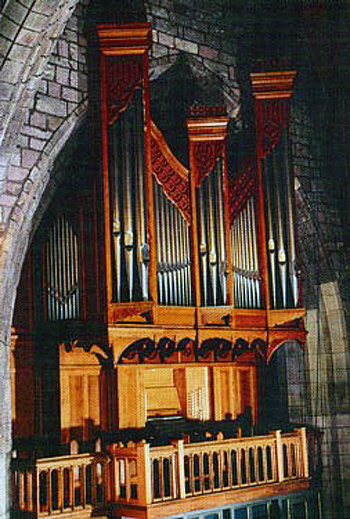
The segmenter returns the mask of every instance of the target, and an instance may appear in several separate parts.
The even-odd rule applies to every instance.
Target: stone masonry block
[[[19,182],[24,180],[27,176],[29,172],[29,170],[25,168],[20,167],[11,165],[11,166],[8,171],[8,178],[10,181],[14,181]]]
[[[205,37],[204,32],[196,31],[198,30],[193,30],[192,28],[184,27],[183,32],[183,34],[184,38],[195,42],[200,44],[205,42]]]
[[[54,80],[55,74],[55,66],[51,63],[47,63],[45,68],[44,77],[48,80]]]
[[[40,128],[36,128],[32,126],[26,125],[27,126],[23,126],[22,133],[23,131],[24,135],[29,135],[30,137],[34,137],[38,139],[48,139],[52,136],[50,131],[41,130]]]
[[[4,37],[0,35],[0,55],[5,56],[7,53],[11,45],[11,40]]]
[[[4,62],[4,64],[1,71],[1,75],[4,81],[8,83],[13,84],[17,83],[19,80],[20,75],[22,71],[22,63],[13,60],[9,60]]]
[[[177,38],[175,38],[175,45],[178,50],[186,52],[193,54],[198,54],[198,44],[188,41]]]
[[[47,121],[49,130],[55,131],[60,125],[62,122],[62,117],[58,117],[54,115],[50,115],[47,117]]]
[[[22,166],[25,168],[31,169],[34,165],[35,163],[38,159],[40,154],[36,151],[29,149],[23,149],[22,152]]]
[[[78,61],[78,56],[79,48],[77,44],[72,42],[70,42],[69,45],[69,59],[71,60]]]
[[[10,100],[13,89],[12,85],[8,84],[2,82],[0,88],[0,102],[2,101],[6,101],[7,102]],[[6,104],[0,103],[0,107],[2,109],[3,107],[6,111],[7,106]]]
[[[22,45],[20,45],[14,44],[11,49],[10,53],[9,54],[9,59],[11,59],[23,64],[24,63],[25,63],[31,51],[31,49]]]
[[[25,21],[24,26],[27,29],[37,32],[41,32],[44,28],[45,26],[48,22],[48,17],[44,15],[45,10],[43,10],[43,12],[39,14],[40,13],[31,12]]]
[[[70,73],[69,82],[69,86],[74,88],[78,88],[78,72],[75,70],[71,70]]]
[[[10,40],[13,40],[15,35],[18,30],[18,28],[19,24],[14,22],[4,15],[2,19],[1,28],[1,34],[6,38]]]
[[[30,125],[36,127],[43,129],[47,128],[46,127],[46,115],[38,112],[34,112],[30,117]]]
[[[56,81],[61,84],[69,86],[69,70],[70,69],[58,66],[56,68]]]
[[[27,28],[22,28],[16,40],[18,44],[26,45],[30,46],[34,44],[36,39],[37,39],[38,35],[37,33],[31,30],[25,29]]]
[[[67,58],[68,56],[68,44],[65,40],[61,39],[60,39],[57,44],[57,48],[58,54],[60,57]]]
[[[158,40],[160,44],[168,47],[173,48],[175,47],[175,41],[174,36],[169,35],[161,32],[159,32],[158,35]]]
[[[3,194],[1,195],[0,196],[0,206],[11,207],[14,205],[17,200],[17,196],[12,195],[8,194]]]
[[[199,55],[205,58],[212,60],[216,60],[218,57],[218,51],[210,47],[209,47],[201,45],[199,47]]]
[[[51,97],[42,95],[39,95],[37,101],[36,107],[38,111],[57,116],[65,117],[67,114],[66,105],[65,101]]]
[[[17,197],[18,197],[22,190],[22,183],[8,181],[7,183],[6,190],[7,194],[16,196]]]
[[[162,57],[168,54],[168,47],[161,45],[157,44],[153,44],[152,49],[152,55],[155,59],[156,58]]]
[[[41,151],[45,146],[46,145],[46,141],[44,140],[34,138],[30,138],[30,148],[34,150]]]
[[[28,12],[28,8],[17,1],[15,0],[11,2],[7,2],[4,9],[4,14],[10,18],[10,19],[19,24],[23,22],[24,19]]]
[[[63,87],[62,92],[62,98],[68,101],[78,103],[80,99],[80,95],[79,91],[71,88]]]
[[[53,97],[57,98],[61,98],[61,92],[62,88],[60,84],[55,82],[50,81],[49,83],[48,81],[48,94]]]

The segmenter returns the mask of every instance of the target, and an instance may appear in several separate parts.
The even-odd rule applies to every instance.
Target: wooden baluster
[[[304,478],[308,478],[310,475],[309,470],[308,455],[307,442],[306,429],[307,428],[303,427],[300,429],[301,457],[301,461],[303,469],[303,470],[298,473],[304,477]],[[300,457],[298,457],[298,460],[300,460]]]

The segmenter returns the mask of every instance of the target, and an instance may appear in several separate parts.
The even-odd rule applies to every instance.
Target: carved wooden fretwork
[[[124,56],[107,56],[106,62],[108,72],[106,75],[108,107],[108,124],[112,124],[117,119],[118,115],[128,107],[132,100],[135,89],[141,86],[143,78],[143,59],[141,55],[128,55]]]
[[[204,178],[210,174],[217,162],[220,156],[223,152],[224,146],[224,141],[214,141],[200,141],[194,142],[194,158],[196,165],[196,187],[200,186]]]
[[[255,162],[252,157],[248,157],[244,164],[243,171],[237,179],[230,178],[228,185],[229,206],[230,214],[230,222],[232,223],[238,215],[245,207],[249,199],[256,192],[256,173]]]
[[[260,338],[257,338],[250,342],[242,338],[238,338],[234,342],[224,338],[215,338],[207,339],[199,343],[195,340],[189,338],[185,338],[177,342],[167,337],[163,337],[157,342],[150,338],[143,338],[136,341],[131,344],[124,350],[119,359],[119,364],[132,363],[162,363],[166,362],[173,363],[179,362],[177,354],[181,354],[181,362],[198,362],[202,361],[213,362],[217,362],[226,360],[233,361],[237,358],[245,353],[254,352],[258,353],[265,361],[267,357],[267,342]]]
[[[289,124],[290,104],[290,100],[293,90],[293,83],[296,75],[295,71],[276,71],[272,72],[266,72],[252,73],[251,78],[256,109],[256,123],[258,146],[258,159],[264,158],[267,154],[271,152],[276,145],[280,137]]]
[[[166,195],[176,206],[187,221],[190,222],[190,206],[188,176],[188,171],[174,156],[168,147],[164,138],[161,133],[152,122],[151,131],[151,151],[152,169],[156,179],[163,189]]]
[[[276,146],[283,132],[289,126],[290,106],[290,102],[286,99],[274,99],[272,100],[263,100],[257,103],[257,130],[262,143],[261,151],[262,156],[258,158],[265,158]]]

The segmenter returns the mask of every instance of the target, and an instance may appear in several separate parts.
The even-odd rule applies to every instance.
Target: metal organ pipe
[[[219,231],[218,235],[219,241],[219,277],[221,285],[223,304],[227,304],[227,262],[226,253],[225,230],[224,204],[223,199],[224,194],[222,172],[222,164],[220,159],[217,169],[216,173],[217,177],[217,187],[218,209],[218,221]]]
[[[287,204],[287,220],[288,236],[289,258],[289,272],[294,306],[297,306],[298,302],[298,283],[297,266],[296,249],[294,225],[293,208],[293,196],[294,188],[292,176],[290,172],[289,155],[288,142],[286,137],[284,135],[283,140],[284,149],[283,149],[285,173],[285,180]]]
[[[191,298],[191,288],[189,235],[189,226],[174,203],[169,200],[165,194],[162,188],[154,178],[153,182],[154,194],[155,222],[157,227],[156,232],[157,266],[157,274],[159,298],[160,303],[166,305],[189,305]]]
[[[231,229],[231,235],[233,251],[233,288],[236,307],[247,308],[260,308],[260,288],[258,258],[257,242],[256,221],[254,199],[252,196],[248,201],[244,209],[237,215],[232,224]]]
[[[49,234],[44,249],[45,267],[45,284],[47,316],[48,320],[61,320],[74,319],[79,317],[79,268],[78,239],[71,225],[64,215],[60,215],[56,220]]]
[[[133,100],[127,109],[121,113],[119,117],[109,129],[109,146],[110,150],[109,163],[111,186],[111,198],[110,202],[112,222],[112,253],[115,258],[112,262],[113,302],[148,300],[149,296],[149,281],[148,277],[149,263],[149,253],[147,219],[147,192],[146,187],[143,133],[143,100],[141,91],[135,91]]]
[[[290,172],[287,138],[285,134],[266,158],[264,164],[266,207],[268,215],[268,247],[270,259],[271,297],[271,308],[285,308],[289,306],[296,306],[298,302],[298,281],[296,269],[296,254],[293,209],[293,199],[292,182]],[[278,247],[276,252],[276,242]]]
[[[201,271],[202,305],[222,305],[227,303],[227,262],[226,258],[227,252],[225,232],[225,218],[224,214],[222,166],[222,162],[220,159],[209,175],[205,178],[197,189],[198,225],[199,233],[200,237],[199,242],[199,252],[201,264]]]

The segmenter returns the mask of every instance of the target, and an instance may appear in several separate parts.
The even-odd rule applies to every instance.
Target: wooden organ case
[[[118,399],[107,420],[108,428],[142,427],[151,418],[175,415],[203,420],[221,420],[227,417],[235,418],[249,410],[254,424],[258,418],[256,369],[257,359],[268,361],[277,347],[288,340],[305,341],[304,312],[300,305],[296,252],[293,192],[293,181],[288,158],[288,115],[294,72],[259,74],[252,74],[253,93],[256,100],[257,155],[247,158],[243,173],[234,177],[227,170],[226,146],[229,120],[221,106],[195,106],[190,109],[187,121],[190,163],[189,168],[180,163],[169,148],[162,133],[151,119],[149,98],[148,55],[152,28],[146,24],[98,27],[102,67],[102,131],[108,338],[112,353],[116,384],[109,397]]]
[[[229,119],[221,106],[191,106],[188,116],[189,167],[184,166],[173,154],[160,130],[151,118],[149,97],[148,52],[151,42],[150,24],[98,26],[101,67],[102,133],[102,180],[93,173],[78,199],[69,188],[64,195],[65,204],[58,200],[36,241],[36,251],[31,256],[32,265],[42,264],[41,272],[32,282],[31,299],[35,291],[40,293],[33,322],[26,332],[13,334],[13,383],[28,368],[33,380],[29,396],[36,392],[39,411],[26,404],[25,395],[13,400],[17,434],[50,434],[56,429],[62,442],[91,439],[98,431],[114,432],[127,428],[141,428],[151,419],[175,417],[203,421],[235,420],[246,414],[253,425],[259,421],[259,366],[269,361],[275,350],[286,341],[305,342],[304,311],[300,306],[292,175],[290,166],[288,132],[289,106],[295,72],[256,73],[250,76],[255,99],[256,153],[246,159],[242,173],[233,175],[227,164],[227,140]],[[102,205],[95,191],[100,180],[103,186]],[[30,411],[30,423],[22,425],[26,406]],[[21,352],[29,340],[30,345],[27,362]],[[102,212],[104,233],[98,231],[98,219]]]

